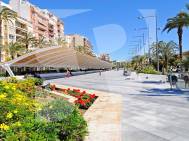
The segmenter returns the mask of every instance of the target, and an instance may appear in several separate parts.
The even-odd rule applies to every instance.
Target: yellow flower
[[[40,111],[43,109],[41,108],[36,109],[39,111]]]
[[[16,110],[18,109],[14,110],[14,112],[15,114],[19,112]]]
[[[9,126],[5,125],[4,126],[4,130],[8,130],[9,128]]]
[[[49,106],[49,109],[52,109],[52,106]]]
[[[20,122],[16,122],[15,125],[17,126],[21,126],[21,123]]]
[[[14,90],[15,91],[16,90],[15,86],[11,88]]]
[[[0,125],[0,129],[3,130],[4,128],[4,123]]]
[[[2,99],[6,98],[6,95],[2,94],[1,96],[0,94],[0,99]]]
[[[4,88],[9,89],[9,86],[6,85]]]
[[[8,113],[7,118],[12,118],[13,116],[13,114],[12,113]]]
[[[0,125],[1,130],[4,130],[2,129],[7,130],[9,129],[9,126],[8,126],[3,123]]]

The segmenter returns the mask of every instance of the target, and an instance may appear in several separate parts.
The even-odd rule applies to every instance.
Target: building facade
[[[100,58],[105,61],[109,62],[111,59],[110,54],[102,53],[101,55],[100,53]]]
[[[70,48],[74,49],[76,47],[81,46],[85,47],[86,54],[87,53],[93,53],[93,46],[91,45],[91,41],[85,37],[78,34],[70,34],[65,36],[65,41],[67,42],[67,46]]]
[[[51,13],[46,9],[41,9],[38,7],[30,3],[26,0],[10,0],[9,3],[9,4],[15,12],[17,12],[19,16],[24,18],[31,22],[32,22],[33,28],[33,36],[37,39],[41,39],[42,37],[45,41],[50,42],[48,41],[55,42],[56,42],[56,38],[60,37],[64,39],[64,23],[54,15]]]
[[[3,45],[12,43],[13,41],[13,43],[17,41],[18,39],[19,38],[25,36],[25,34],[30,32],[33,33],[33,26],[31,22],[26,19],[25,19],[21,17],[17,16],[17,21],[13,19],[11,21],[13,22],[2,20],[2,31],[1,36],[3,37],[2,39],[2,43]],[[2,50],[1,55],[1,60],[2,62],[6,61],[6,59],[10,57],[10,54],[5,54],[7,53]],[[10,5],[3,3],[5,2],[0,2],[0,6],[5,6],[12,10],[12,7]]]

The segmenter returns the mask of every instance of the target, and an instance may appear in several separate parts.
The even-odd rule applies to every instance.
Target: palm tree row
[[[175,17],[169,18],[168,17],[167,22],[165,26],[165,27],[162,32],[164,32],[166,29],[168,34],[171,30],[176,29],[177,29],[177,33],[179,38],[179,44],[180,58],[181,62],[183,58],[182,51],[182,39],[183,31],[183,27],[188,27],[189,25],[189,13],[185,12],[182,9]],[[188,10],[189,10],[189,4],[187,4],[185,5]],[[181,73],[183,70],[183,68],[181,68]]]

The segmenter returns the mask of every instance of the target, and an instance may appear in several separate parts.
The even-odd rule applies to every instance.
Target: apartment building
[[[16,42],[19,37],[23,37],[26,33],[31,32],[32,34],[33,30],[33,26],[31,22],[21,17],[17,17],[17,21],[16,22],[13,18],[11,21],[13,22],[2,20],[2,35],[0,36],[4,37],[2,39],[2,43],[3,45],[8,44],[12,42]],[[2,50],[1,55],[1,60],[2,62],[6,61],[6,59],[10,56],[8,55],[4,52]],[[0,2],[0,6],[5,6],[11,9],[12,11],[12,7],[7,4],[3,3],[5,2]]]
[[[86,51],[86,53],[93,53],[93,48],[91,44],[90,40],[85,37],[78,34],[70,34],[65,36],[65,41],[67,42],[67,46],[70,48],[74,49],[76,47],[81,46],[85,47]]]
[[[102,53],[101,55],[100,53],[100,58],[104,60],[105,61],[109,62],[111,58],[110,55],[111,54]]]
[[[50,41],[54,43],[57,37],[61,37],[64,38],[64,23],[54,15],[51,13],[46,9],[41,9],[38,7],[32,4],[26,0],[10,0],[9,3],[9,5],[13,8],[11,9],[15,11],[19,14],[18,15],[32,22],[33,28],[34,37],[37,39],[41,38],[45,38],[43,39],[48,42]]]

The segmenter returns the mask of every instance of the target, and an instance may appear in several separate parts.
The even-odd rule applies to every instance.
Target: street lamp
[[[157,11],[155,11],[155,15],[153,16],[142,17],[138,17],[138,19],[147,18],[151,17],[155,17],[156,18],[156,43],[157,57],[157,70],[159,73],[159,55],[158,42],[158,32],[157,31],[161,29],[162,28],[158,28],[157,25]]]
[[[139,45],[129,45],[131,46],[135,46],[136,48],[136,55],[137,53],[137,46]]]
[[[140,41],[131,41],[132,43],[135,42],[140,42],[140,50],[141,48],[141,38]],[[139,53],[139,43],[138,45],[138,55]]]
[[[144,32],[142,36],[133,36],[133,38],[138,37],[143,37],[143,41],[144,51],[144,56],[145,54],[145,49],[144,36]]]
[[[135,29],[136,30],[148,29],[148,42],[149,54],[149,65],[150,63],[150,43],[149,38],[150,40],[149,31],[149,24],[147,28],[143,28]]]

